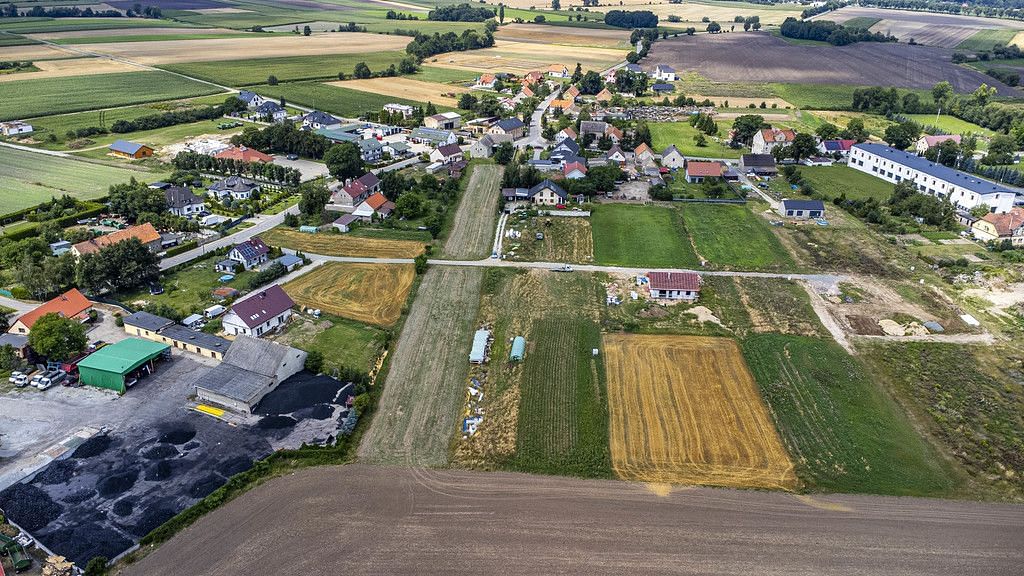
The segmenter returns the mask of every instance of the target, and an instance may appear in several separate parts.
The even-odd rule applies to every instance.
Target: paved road
[[[783,493],[684,488],[662,497],[640,484],[503,473],[459,472],[352,465],[309,469],[267,483],[222,507],[123,572],[128,575],[167,576],[182,574],[220,576],[251,574],[576,574],[589,576],[630,574],[851,575],[1017,575],[1024,564],[1024,506],[864,496],[799,497]]]
[[[297,203],[281,213],[267,217],[257,224],[251,227],[213,241],[195,249],[162,260],[160,264],[161,271],[195,259],[212,250],[236,244],[268,230],[280,224],[284,221],[285,214],[290,213],[299,214]]]
[[[557,98],[562,90],[555,90],[538,105],[531,117],[528,135],[515,142],[516,147],[524,147],[528,146],[537,147],[545,147],[548,142],[542,135],[542,117],[553,100]]]
[[[0,296],[0,306],[13,309],[16,315],[20,316],[30,311],[39,305],[38,304],[26,302],[2,296]]]

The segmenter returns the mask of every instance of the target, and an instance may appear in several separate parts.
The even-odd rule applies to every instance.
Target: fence
[[[743,205],[748,202],[746,198],[736,199],[712,199],[708,198],[700,199],[695,198],[691,199],[687,198],[674,198],[673,202],[694,203],[717,204],[734,204]]]

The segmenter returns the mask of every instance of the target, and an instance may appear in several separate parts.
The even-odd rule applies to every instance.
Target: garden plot
[[[604,336],[610,417],[610,439],[613,467],[620,478],[643,481],[745,487],[791,489],[797,485],[794,467],[781,441],[735,340],[719,338],[612,334]]]
[[[422,81],[404,77],[392,77],[386,78],[360,79],[332,82],[328,85],[336,86],[369,93],[400,97],[423,102],[431,102],[438,105],[456,107],[459,95],[469,92],[469,89],[450,85]]]
[[[285,381],[261,402],[247,425],[234,426],[184,408],[188,380],[171,380],[176,371],[172,365],[159,383],[149,382],[150,388],[169,386],[176,391],[177,409],[135,412],[128,424],[107,434],[97,434],[77,447],[65,459],[54,461],[27,482],[16,484],[0,493],[0,504],[10,517],[49,548],[82,566],[94,556],[114,557],[127,550],[143,536],[224,484],[230,477],[251,467],[253,462],[278,449],[332,441],[347,413],[346,405],[351,387],[329,378],[303,372]],[[113,401],[118,403],[141,391],[135,387],[126,396]],[[192,364],[189,360],[178,359],[175,363]],[[162,378],[159,370],[152,378]]]
[[[522,261],[564,262],[584,264],[593,262],[594,245],[590,219],[581,217],[544,217],[533,215],[527,211],[517,211],[510,216],[506,225],[506,236],[503,242],[503,249],[508,259]]]

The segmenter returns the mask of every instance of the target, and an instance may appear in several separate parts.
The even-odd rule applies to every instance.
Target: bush
[[[305,369],[310,372],[315,374],[319,374],[322,372],[324,360],[322,353],[315,350],[307,351],[307,356],[305,362]]]

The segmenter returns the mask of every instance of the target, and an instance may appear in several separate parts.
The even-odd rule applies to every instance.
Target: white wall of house
[[[282,325],[286,324],[292,313],[290,309],[281,314],[270,319],[262,324],[252,328],[248,327],[237,314],[231,311],[225,314],[222,320],[222,326],[226,334],[231,335],[247,335],[256,337],[260,337],[275,330]]]
[[[692,301],[696,301],[698,297],[699,291],[667,289],[657,289],[651,288],[650,293],[652,298]]]
[[[532,202],[536,204],[547,205],[555,205],[564,203],[566,201],[552,190],[549,188],[544,188],[531,198]]]

